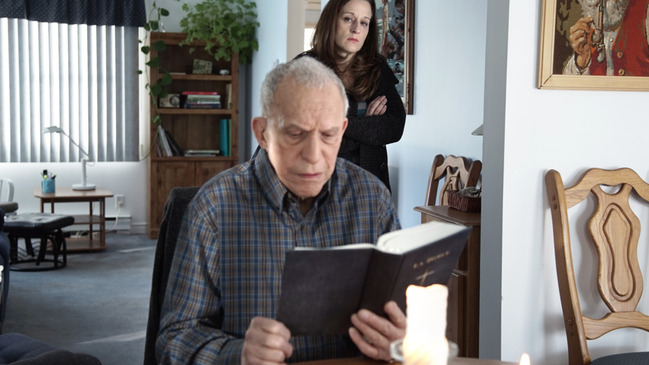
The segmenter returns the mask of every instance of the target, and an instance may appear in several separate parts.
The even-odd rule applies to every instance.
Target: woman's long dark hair
[[[368,33],[362,48],[357,52],[350,67],[350,71],[354,77],[353,85],[346,85],[348,91],[358,101],[366,100],[371,97],[378,86],[380,75],[380,57],[378,45],[378,31],[376,19],[376,6],[374,0],[365,0],[371,5],[372,16],[369,26]],[[341,77],[343,72],[337,65],[342,59],[338,54],[335,39],[336,28],[339,15],[343,6],[351,0],[330,0],[324,8],[316,26],[312,42],[312,51],[319,60],[330,67]]]

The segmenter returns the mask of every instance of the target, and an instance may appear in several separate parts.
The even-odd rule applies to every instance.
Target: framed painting
[[[546,89],[620,90],[631,91],[649,91],[649,50],[647,46],[649,39],[646,2],[638,0],[544,0],[542,8],[539,61],[538,88]]]
[[[377,14],[376,14],[379,36],[379,50],[386,58],[390,67],[399,81],[397,88],[403,101],[407,114],[413,114],[413,86],[414,64],[414,4],[415,0],[375,0]]]

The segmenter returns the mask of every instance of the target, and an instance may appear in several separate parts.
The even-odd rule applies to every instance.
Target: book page
[[[342,249],[348,249],[371,248],[375,248],[377,247],[373,244],[369,243],[353,243],[355,244],[350,244],[338,246],[328,247],[323,248],[315,247],[302,247],[298,246],[293,249],[297,251],[315,250],[319,250]]]
[[[449,236],[462,230],[467,227],[460,225],[438,221],[434,221],[404,229],[383,234],[378,240],[376,248],[382,251],[395,254],[404,253],[445,237]]]

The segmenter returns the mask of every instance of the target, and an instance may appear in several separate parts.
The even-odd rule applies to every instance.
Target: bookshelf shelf
[[[183,74],[171,74],[172,80],[185,80],[212,81],[231,82],[233,76],[210,75],[205,75]]]
[[[166,114],[167,115],[224,115],[228,116],[234,113],[231,109],[196,109],[174,108],[159,108],[158,113],[162,115]],[[215,121],[218,122],[218,120]]]
[[[151,47],[151,57],[158,57],[161,67],[171,73],[171,84],[167,88],[168,94],[179,94],[180,108],[157,108],[151,104],[151,116],[160,115],[162,132],[158,131],[158,127],[151,122],[150,131],[151,154],[148,159],[147,198],[148,234],[152,239],[157,237],[162,218],[163,207],[172,188],[180,186],[200,186],[219,172],[238,164],[238,131],[239,59],[237,54],[233,54],[230,61],[221,60],[217,61],[202,48],[202,42],[194,42],[189,46],[179,45],[187,36],[183,33],[152,33],[150,39],[151,43],[161,40],[167,45],[166,50],[157,52]],[[202,95],[216,93],[220,96],[221,109],[191,109],[183,108],[183,104],[188,96],[183,96],[184,91]],[[212,65],[212,74],[192,74],[194,60],[210,61]],[[196,155],[188,156],[180,155],[180,150],[211,150],[228,151],[227,156],[215,155]],[[150,80],[156,80],[162,77],[156,69],[150,69]],[[161,142],[160,135],[166,136],[170,148],[156,145]],[[227,70],[229,75],[218,74],[222,70]],[[190,53],[190,47],[195,47],[194,51]]]

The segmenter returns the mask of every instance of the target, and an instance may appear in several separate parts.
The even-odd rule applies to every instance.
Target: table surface
[[[296,364],[307,365],[385,365],[386,362],[374,360],[363,357],[356,358],[344,358],[340,359],[324,360],[309,362],[296,363]],[[509,362],[505,362],[498,360],[485,359],[467,358],[456,358],[448,362],[448,365],[516,365],[516,363]]]
[[[97,188],[94,190],[89,190],[85,191],[81,190],[74,190],[71,188],[57,188],[54,193],[43,193],[40,188],[35,188],[33,191],[33,195],[38,198],[48,200],[59,200],[61,201],[67,199],[82,199],[86,200],[90,198],[103,198],[112,197],[113,193],[106,189],[101,188]]]

